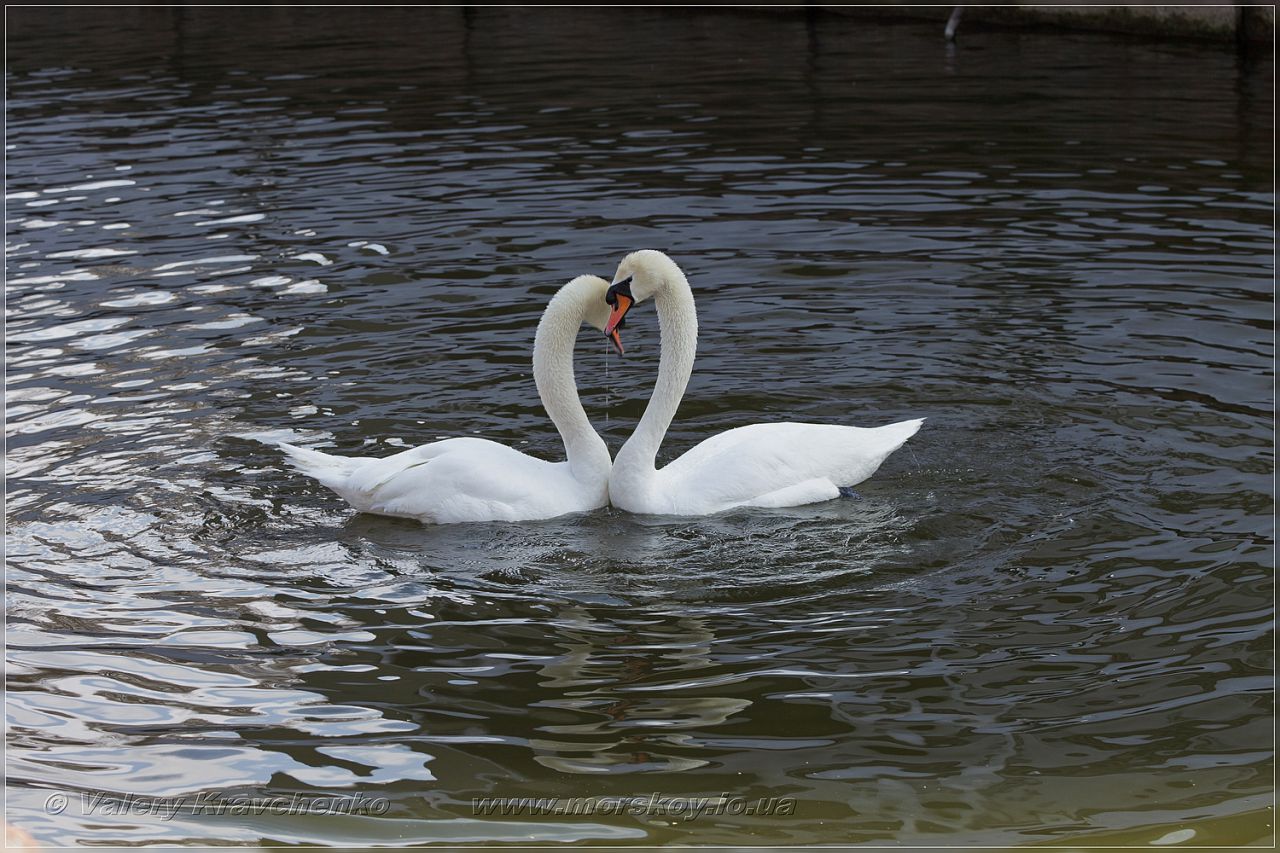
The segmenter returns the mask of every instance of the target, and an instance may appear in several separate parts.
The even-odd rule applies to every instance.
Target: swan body
[[[565,443],[566,461],[549,462],[486,439],[467,437],[445,439],[382,458],[341,457],[283,443],[278,445],[295,467],[338,494],[359,511],[415,519],[427,523],[537,520],[596,509],[608,504],[608,483],[611,461],[608,449],[587,418],[578,397],[572,363],[573,349],[579,328],[585,322],[601,330],[607,321],[608,309],[604,297],[609,283],[596,276],[579,276],[563,286],[551,300],[539,324],[533,354],[534,376],[542,402]]]
[[[609,482],[610,501],[617,507],[633,513],[703,516],[741,507],[787,507],[838,498],[841,489],[869,479],[889,455],[899,448],[922,426],[923,418],[873,428],[801,423],[771,423],[739,427],[709,438],[659,470],[655,467],[656,454],[681,400],[693,367],[697,338],[696,310],[688,281],[676,264],[660,251],[642,250],[624,258],[607,295],[613,310],[604,331],[613,332],[634,303],[653,297],[661,326],[661,351],[657,384],[639,425],[615,458]]]
[[[641,477],[628,489],[629,470],[623,469],[616,481],[611,481],[612,503],[631,512],[676,515],[706,515],[740,507],[789,507],[839,498],[841,489],[870,479],[883,461],[921,427],[922,418],[877,428],[869,428],[803,423],[762,423],[732,429],[705,440],[649,477]]]

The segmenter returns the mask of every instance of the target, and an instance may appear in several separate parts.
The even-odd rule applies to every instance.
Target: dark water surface
[[[559,841],[650,843],[1245,843],[1271,834],[1272,330],[1272,63],[1215,47],[1051,33],[973,32],[948,50],[936,26],[709,13],[423,9],[10,9],[7,154],[9,819],[49,843]],[[542,523],[428,527],[354,514],[250,436],[290,437],[341,452],[379,455],[448,435],[482,435],[552,457],[563,451],[536,398],[528,363],[535,323],[553,289],[579,272],[609,276],[625,252],[662,247],[686,268],[698,296],[703,340],[694,378],[666,447],[672,455],[723,428],[776,418],[867,425],[928,415],[927,427],[849,501],[701,519],[637,518],[612,510]],[[657,320],[648,305],[632,312],[621,362],[596,334],[582,337],[577,370],[586,407],[616,451],[645,405],[657,360]],[[473,797],[715,797],[794,798],[793,814],[477,815]],[[203,796],[385,797],[384,815],[178,814],[110,813],[89,798]]]

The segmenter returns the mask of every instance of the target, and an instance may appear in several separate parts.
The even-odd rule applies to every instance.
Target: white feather
[[[442,440],[378,459],[340,457],[283,443],[278,445],[294,466],[340,495],[358,511],[417,519],[426,523],[535,520],[600,508],[608,503],[607,483],[611,462],[607,447],[589,423],[579,401],[572,366],[573,345],[584,321],[601,329],[609,313],[604,298],[608,283],[595,276],[580,276],[561,288],[548,306],[539,325],[534,350],[534,375],[543,403],[565,442],[567,461],[548,462],[486,439],[463,437]]]
[[[630,280],[630,292],[636,302],[653,297],[662,329],[659,377],[652,398],[636,430],[617,455],[610,478],[611,503],[630,512],[698,516],[746,506],[773,507],[793,506],[832,499],[840,495],[839,489],[860,483],[873,475],[886,458],[918,431],[924,419],[915,419],[873,428],[801,423],[757,424],[733,429],[707,439],[661,469],[655,467],[656,454],[682,398],[693,366],[697,340],[697,321],[692,294],[683,272],[666,256],[650,249],[629,255],[619,267],[614,281]]]

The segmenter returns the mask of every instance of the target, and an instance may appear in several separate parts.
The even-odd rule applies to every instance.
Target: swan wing
[[[372,496],[383,486],[412,470],[450,452],[465,451],[474,444],[507,450],[505,446],[487,440],[468,438],[452,438],[416,447],[382,458],[368,460],[352,470],[346,486],[354,492]]]
[[[798,423],[757,424],[733,429],[709,438],[669,464],[659,474],[663,482],[659,492],[673,501],[672,511],[681,514],[703,514],[743,506],[792,506],[835,498],[840,487],[856,485],[873,475],[886,458],[921,428],[922,418],[874,428]]]

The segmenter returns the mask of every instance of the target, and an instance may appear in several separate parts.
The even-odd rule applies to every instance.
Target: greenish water
[[[819,17],[632,11],[50,8],[8,11],[8,819],[48,843],[508,843],[1246,844],[1272,837],[1273,297],[1273,62],[1209,47],[1045,33],[971,32],[949,49],[935,27]],[[687,270],[698,298],[702,341],[692,384],[665,448],[673,455],[723,428],[779,419],[871,425],[927,415],[926,428],[849,501],[699,519],[639,518],[611,510],[535,524],[438,527],[356,515],[246,434],[289,436],[341,452],[380,455],[447,435],[482,435],[551,457],[561,452],[528,375],[534,324],[554,288],[580,272],[608,276],[627,250],[664,248]],[[577,372],[588,411],[616,451],[644,407],[657,363],[657,321],[644,305],[628,317],[626,360],[584,335]],[[356,814],[220,813],[208,804],[301,797],[377,801]],[[596,814],[485,813],[479,799],[589,799]],[[676,813],[674,802],[736,803],[717,813]],[[604,802],[651,802],[638,813],[602,814]]]

